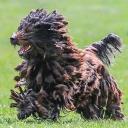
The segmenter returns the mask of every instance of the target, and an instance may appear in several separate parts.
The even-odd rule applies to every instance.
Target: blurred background
[[[32,9],[43,8],[50,12],[56,10],[65,16],[69,23],[69,33],[76,45],[80,48],[84,48],[93,42],[100,40],[108,34],[112,32],[115,33],[121,37],[123,41],[122,53],[117,56],[109,70],[114,76],[117,80],[120,87],[123,92],[123,101],[124,103],[123,108],[123,112],[128,116],[128,94],[127,96],[128,88],[128,46],[128,0],[0,0],[0,128],[6,127],[6,128],[10,126],[19,128],[20,127],[38,127],[43,126],[47,128],[52,126],[53,127],[63,127],[63,123],[65,127],[77,127],[77,128],[86,126],[91,127],[95,126],[96,127],[112,127],[112,128],[118,124],[118,127],[128,127],[128,122],[113,122],[106,126],[106,122],[95,122],[85,123],[84,126],[80,125],[84,121],[74,114],[69,114],[69,116],[62,119],[62,124],[58,125],[54,125],[47,122],[43,124],[39,124],[34,120],[31,124],[29,121],[29,125],[26,125],[26,122],[19,122],[16,118],[16,114],[15,110],[11,110],[9,107],[10,101],[9,97],[10,93],[10,89],[14,87],[15,83],[14,84],[13,78],[16,74],[14,69],[22,60],[18,57],[17,52],[18,48],[15,48],[11,46],[9,39],[12,33],[16,31],[21,19],[27,15]],[[69,119],[69,123],[64,124],[64,120],[66,120]],[[78,124],[73,123],[77,120]]]

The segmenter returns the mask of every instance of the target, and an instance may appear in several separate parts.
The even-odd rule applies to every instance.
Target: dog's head
[[[38,9],[30,12],[29,15],[22,20],[19,27],[18,28],[17,32],[13,34],[11,38],[10,37],[11,44],[20,46],[20,50],[18,52],[20,56],[29,59],[30,57],[34,57],[40,54],[44,54],[44,52],[49,51],[51,51],[51,46],[52,48],[55,44],[57,42],[63,39],[65,39],[67,32],[67,31],[66,27],[68,23],[65,20],[63,16],[54,11],[50,13],[46,13],[48,12],[42,9]]]

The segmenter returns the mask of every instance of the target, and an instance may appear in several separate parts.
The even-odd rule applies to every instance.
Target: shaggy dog
[[[18,52],[19,56],[23,58],[23,62],[14,69],[19,72],[19,76],[15,76],[17,91],[11,90],[11,97],[15,102],[11,104],[11,107],[16,107],[18,111],[18,115],[17,115],[19,119],[25,119],[31,115],[45,119],[49,119],[56,120],[59,116],[60,110],[65,109],[75,111],[80,114],[83,118],[88,119],[108,118],[117,119],[123,119],[123,115],[120,108],[121,102],[121,97],[122,93],[118,88],[116,83],[112,76],[108,72],[106,68],[110,63],[110,56],[114,55],[115,51],[120,51],[121,43],[120,38],[114,34],[110,34],[100,41],[91,45],[87,48],[83,50],[77,48],[73,43],[70,37],[68,36],[66,27],[68,23],[63,16],[55,11],[49,13],[42,9],[38,9],[30,12],[30,14],[22,20],[18,28],[18,31],[12,35],[10,39],[13,46],[17,45],[21,46]]]

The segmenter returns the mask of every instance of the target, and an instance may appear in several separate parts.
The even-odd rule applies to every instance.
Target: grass
[[[106,0],[108,1],[102,0],[62,0],[64,1],[57,0],[22,0],[0,0],[0,92],[0,128],[42,128],[64,128],[62,127],[69,128],[85,128],[83,127],[90,128],[128,128],[128,121],[126,117],[124,121],[103,120],[95,121],[86,121],[80,118],[76,113],[70,112],[63,114],[58,122],[46,121],[42,121],[36,120],[30,117],[26,120],[22,121],[17,120],[16,115],[16,111],[9,108],[10,101],[9,97],[10,93],[10,89],[14,87],[14,83],[13,78],[16,73],[13,68],[21,61],[17,54],[17,50],[12,47],[9,43],[9,38],[14,30],[15,31],[22,17],[26,16],[31,9],[36,8],[44,8],[50,11],[55,9],[57,10],[66,16],[69,22],[69,32],[78,47],[83,48],[92,42],[99,40],[107,34],[111,32],[117,33],[123,39],[124,43],[122,50],[122,54],[117,57],[116,60],[111,67],[110,71],[114,76],[117,80],[120,87],[123,92],[123,100],[124,104],[122,107],[124,113],[127,117],[128,114],[128,94],[127,96],[128,88],[127,83],[128,73],[127,69],[128,51],[127,39],[128,33],[128,18],[127,14],[128,10],[127,6],[128,2],[127,0]]]

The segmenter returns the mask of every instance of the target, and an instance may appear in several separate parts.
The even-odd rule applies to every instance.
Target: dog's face
[[[30,53],[31,51],[32,53],[32,46],[28,39],[27,39],[26,35],[27,33],[23,30],[21,31],[17,31],[19,32],[14,33],[10,39],[11,43],[15,46],[16,45],[20,46],[20,48],[18,52],[19,55],[25,57],[26,57],[26,55]]]
[[[63,38],[66,33],[67,33],[67,29],[64,27],[68,24],[67,23],[62,15],[59,14],[55,11],[49,14],[44,10],[41,9],[41,10],[38,9],[34,11],[31,11],[29,15],[22,20],[19,27],[18,26],[18,31],[12,35],[11,39],[10,37],[11,44],[15,45],[19,45],[20,47],[18,54],[23,57],[28,59],[28,58],[36,56],[45,52],[43,51],[47,51],[48,48],[53,46],[55,42],[56,42],[62,38]]]

